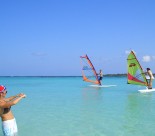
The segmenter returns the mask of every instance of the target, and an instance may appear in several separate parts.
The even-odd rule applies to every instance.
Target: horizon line
[[[37,76],[28,76],[30,75],[26,76],[24,75],[20,76],[16,75],[14,76],[0,76],[1,77],[82,77],[82,75],[63,75],[59,76],[61,75],[57,76],[41,76],[43,75]],[[123,76],[128,74],[106,74],[103,76]]]

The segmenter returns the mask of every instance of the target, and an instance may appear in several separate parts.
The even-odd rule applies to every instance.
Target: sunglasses
[[[7,91],[3,92],[0,93],[7,94]]]

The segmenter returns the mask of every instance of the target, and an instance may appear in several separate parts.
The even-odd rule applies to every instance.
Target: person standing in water
[[[16,121],[13,114],[11,110],[11,106],[15,105],[22,99],[26,97],[26,95],[22,93],[18,94],[17,95],[6,98],[7,91],[5,86],[1,85],[0,86],[0,115],[2,122],[2,128],[4,136],[17,136],[18,131]]]
[[[103,73],[101,69],[100,70],[98,74],[99,75],[98,79],[100,82],[101,83],[101,81],[103,77]],[[100,84],[100,85],[101,85],[101,84]]]
[[[152,89],[152,84],[154,77],[152,72],[150,68],[147,68],[147,73],[146,71],[147,77],[146,75],[148,82],[148,89]]]

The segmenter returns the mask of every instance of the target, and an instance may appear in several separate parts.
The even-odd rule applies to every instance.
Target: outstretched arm
[[[5,108],[9,108],[9,107],[14,105],[18,103],[21,99],[25,98],[27,96],[24,94],[19,94],[18,97],[14,97],[14,99],[12,96],[13,99],[9,101],[5,100],[1,100],[0,103],[0,107]]]
[[[20,94],[17,94],[17,95],[9,97],[4,100],[9,101],[10,101],[20,96]]]

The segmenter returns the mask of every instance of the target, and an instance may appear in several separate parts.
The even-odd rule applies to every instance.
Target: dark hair
[[[147,68],[147,70],[150,70],[150,68]]]

